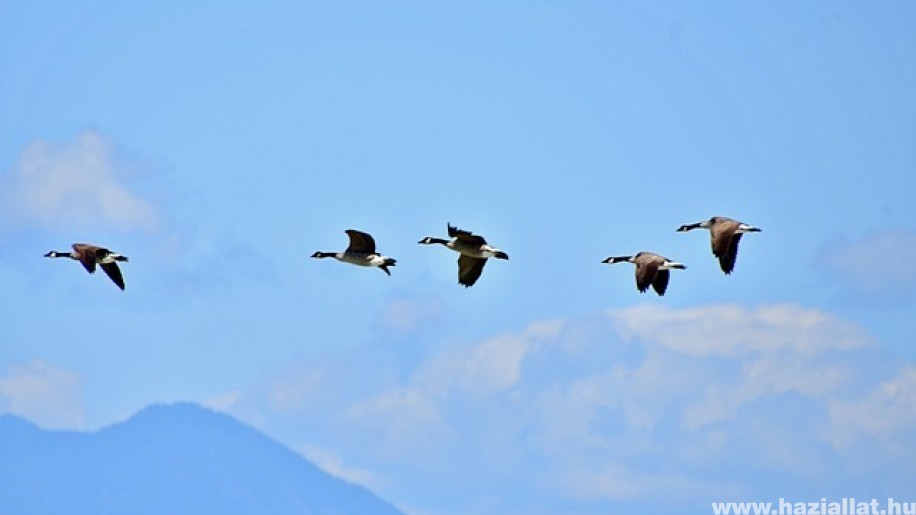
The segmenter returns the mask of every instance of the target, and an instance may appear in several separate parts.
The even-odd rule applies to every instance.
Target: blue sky
[[[816,500],[828,496],[916,498],[916,317],[916,275],[908,257],[916,254],[916,33],[916,7],[907,2],[704,3],[660,2],[235,2],[216,7],[86,1],[0,4],[0,275],[4,336],[0,351],[0,408],[52,428],[93,429],[127,417],[150,402],[198,401],[246,420],[336,474],[364,484],[411,514],[646,513],[679,507],[704,514],[710,500]],[[454,253],[415,243],[424,236],[444,236],[447,222],[482,234],[512,258],[491,263],[473,289],[458,286]],[[677,227],[720,213],[763,228],[743,239],[735,272],[726,278],[709,252],[708,233],[675,233]],[[100,244],[127,255],[125,293],[73,263],[40,258],[77,240]],[[399,259],[392,275],[308,258],[314,250],[343,250],[348,227],[373,233],[382,252]],[[689,266],[673,273],[666,297],[636,293],[631,264],[601,265],[602,258],[650,249]]]

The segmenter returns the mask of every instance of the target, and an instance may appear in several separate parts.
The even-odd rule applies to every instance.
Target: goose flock
[[[507,253],[487,243],[484,237],[455,227],[448,223],[447,227],[448,239],[427,236],[417,243],[424,245],[441,245],[458,253],[458,283],[466,288],[472,286],[478,281],[489,258],[509,260]],[[715,216],[705,221],[679,226],[677,232],[686,232],[700,228],[710,230],[712,253],[718,259],[722,271],[727,275],[733,272],[736,260],[739,242],[743,233],[760,232],[759,228],[723,216]],[[611,264],[622,262],[634,263],[637,289],[641,294],[652,287],[659,296],[663,296],[667,289],[672,269],[683,270],[687,268],[684,264],[673,261],[656,253],[642,251],[633,255],[608,257],[601,262]],[[390,276],[389,267],[396,266],[397,260],[379,253],[374,239],[370,234],[348,228],[349,245],[343,252],[329,252],[317,251],[310,257],[318,259],[332,258],[345,263],[365,267],[377,267]],[[82,243],[74,243],[70,252],[49,251],[43,257],[54,258],[69,258],[80,262],[91,275],[98,265],[122,291],[126,288],[118,262],[128,262],[128,258],[103,247]]]

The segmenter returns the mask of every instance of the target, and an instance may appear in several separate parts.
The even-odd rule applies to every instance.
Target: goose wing
[[[101,247],[80,243],[75,243],[71,245],[78,258],[78,260],[89,273],[94,273],[96,269],[97,257],[96,259],[97,254]]]
[[[481,275],[487,260],[486,258],[477,258],[461,254],[458,259],[459,273],[458,271],[459,283],[467,287],[474,285]]]
[[[719,219],[716,223],[712,224],[710,228],[712,252],[717,257],[721,257],[728,253],[731,243],[732,238],[738,227],[738,223],[732,220],[727,220]]]
[[[359,252],[371,254],[376,252],[376,244],[374,238],[370,235],[366,233],[351,229],[345,231],[350,240],[349,247],[345,250],[348,252]]]
[[[740,233],[733,233],[729,239],[729,243],[727,248],[722,255],[718,255],[720,266],[725,274],[729,274],[733,271],[736,261],[739,244],[742,234]]]
[[[653,283],[657,274],[659,266],[658,262],[654,260],[638,260],[636,264],[636,279],[637,287],[640,292],[645,292]]]
[[[654,289],[658,295],[663,296],[667,288],[670,276],[669,270],[663,270],[658,270],[652,283]]]
[[[116,262],[112,262],[108,263],[103,263],[100,265],[103,270],[108,276],[121,290],[125,290],[125,286],[122,274]]]
[[[486,240],[482,236],[474,234],[468,231],[461,230],[449,224],[448,227],[448,233],[450,237],[456,238],[460,241],[472,245],[480,246],[486,244]]]

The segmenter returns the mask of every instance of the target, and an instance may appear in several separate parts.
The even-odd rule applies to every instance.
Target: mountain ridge
[[[173,404],[154,404],[141,410],[128,419],[92,432],[48,431],[14,415],[0,415],[0,514],[43,514],[84,513],[122,515],[162,514],[343,515],[402,515],[400,511],[365,488],[330,475],[295,452],[231,416],[195,404],[182,402]]]

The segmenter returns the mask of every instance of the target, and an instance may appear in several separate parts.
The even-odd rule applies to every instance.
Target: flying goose
[[[376,252],[376,244],[374,238],[370,235],[366,233],[351,229],[345,231],[349,238],[349,244],[347,248],[344,252],[316,252],[310,257],[315,258],[334,258],[339,261],[365,267],[378,267],[388,275],[392,275],[387,267],[396,265],[396,260],[392,258],[382,255]]]
[[[681,263],[673,262],[662,256],[649,252],[640,252],[635,255],[629,256],[607,257],[602,263],[614,264],[620,262],[630,262],[636,265],[635,273],[637,289],[642,293],[652,286],[659,296],[664,296],[669,280],[669,269],[686,269],[687,267]]]
[[[447,224],[448,233],[450,240],[431,237],[425,237],[417,243],[426,245],[435,244],[440,244],[460,254],[458,261],[458,282],[465,287],[473,286],[479,278],[488,259],[492,257],[505,260],[510,259],[506,253],[488,244],[483,237],[457,228]]]
[[[72,245],[72,252],[65,252],[51,251],[45,254],[44,257],[53,258],[68,258],[79,261],[89,273],[95,273],[97,263],[112,281],[123,291],[126,287],[120,270],[116,261],[128,262],[128,258],[99,246],[81,243],[76,243]]]
[[[708,220],[692,224],[683,225],[678,228],[677,232],[685,232],[699,228],[710,229],[712,253],[718,258],[722,271],[727,275],[733,271],[735,264],[740,240],[743,233],[758,232],[762,230],[752,226],[726,217],[714,216]]]

